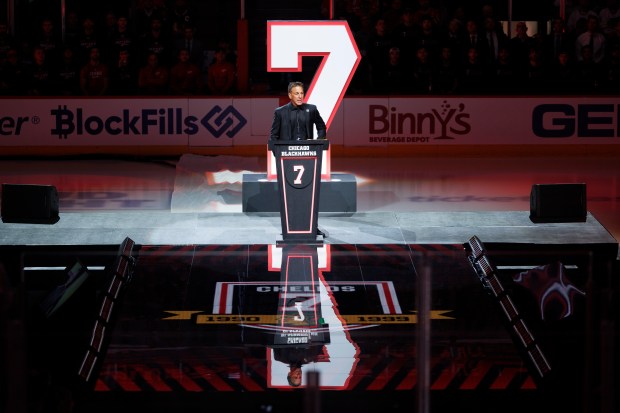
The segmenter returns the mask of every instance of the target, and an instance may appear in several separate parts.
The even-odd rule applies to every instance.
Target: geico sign
[[[587,138],[596,137],[611,138],[620,136],[619,120],[620,112],[620,105],[608,104],[579,104],[575,105],[563,104],[543,104],[535,107],[532,114],[532,131],[536,136],[544,138],[566,138],[575,136]]]

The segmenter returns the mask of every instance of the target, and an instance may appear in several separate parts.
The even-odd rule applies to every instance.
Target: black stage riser
[[[351,174],[332,174],[332,180],[321,181],[321,189],[319,203],[319,212],[338,212],[351,213],[357,211],[357,184],[355,176]],[[279,212],[279,198],[278,194],[277,181],[267,181],[267,174],[243,174],[242,191],[243,195],[242,202],[242,208],[243,212]]]

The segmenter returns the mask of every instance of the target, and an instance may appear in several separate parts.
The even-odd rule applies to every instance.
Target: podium
[[[320,292],[320,280],[318,270],[318,254],[316,245],[298,244],[290,244],[283,245],[282,252],[281,273],[280,284],[284,287],[279,295],[276,321],[278,329],[273,337],[273,347],[297,347],[298,351],[304,349],[308,351],[310,347],[320,345],[319,352],[320,355],[322,346],[330,343],[329,325],[325,323],[322,312]]]
[[[329,140],[301,140],[299,141],[269,141],[269,148],[273,153],[276,159],[277,181],[278,185],[283,243],[317,243],[318,212],[321,178],[322,151],[329,147]]]

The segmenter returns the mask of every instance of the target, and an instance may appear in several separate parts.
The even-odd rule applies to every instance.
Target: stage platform
[[[605,245],[612,249],[617,247],[617,241],[592,214],[588,214],[586,222],[556,223],[533,223],[529,218],[529,211],[485,211],[459,212],[360,212],[348,214],[334,213],[321,213],[319,217],[319,227],[328,232],[326,244],[448,244],[463,243],[475,235],[485,242],[494,243],[560,245]],[[163,211],[111,212],[81,212],[61,213],[59,221],[54,225],[0,223],[0,245],[9,246],[61,246],[118,245],[127,236],[140,245],[224,244],[275,244],[281,233],[280,219],[278,213],[174,213]]]
[[[419,412],[420,397],[429,397],[432,413],[463,411],[515,413],[526,411],[597,413],[617,413],[617,313],[620,165],[616,156],[589,156],[580,146],[573,157],[547,152],[505,157],[486,151],[448,156],[444,152],[412,157],[341,156],[333,161],[337,171],[354,175],[358,186],[355,213],[320,213],[319,226],[330,234],[317,253],[321,292],[332,291],[323,313],[330,318],[330,339],[334,344],[346,334],[345,354],[328,347],[311,365],[331,382],[320,393],[323,411]],[[1,411],[63,411],[72,402],[76,413],[122,411],[177,412],[234,411],[275,413],[301,410],[309,392],[283,387],[268,349],[281,292],[300,288],[284,289],[279,251],[280,220],[276,213],[243,213],[242,175],[266,172],[265,156],[200,156],[187,154],[178,159],[5,159],[0,164],[2,183],[56,185],[60,196],[60,221],[54,225],[0,224],[0,253],[6,276],[0,272],[0,308],[3,312],[0,370],[0,397],[9,396]],[[539,379],[511,334],[513,326],[502,323],[505,313],[471,267],[464,244],[475,234],[485,244],[490,262],[552,365],[551,385]],[[135,241],[136,266],[115,307],[115,323],[106,330],[107,341],[92,389],[75,385],[75,376],[93,331],[93,324],[122,243],[127,237]],[[586,222],[535,224],[529,220],[530,190],[535,183],[588,183],[588,214]],[[574,301],[569,318],[541,320],[537,297],[523,293],[526,286],[515,281],[522,274],[551,276]],[[54,318],[41,321],[40,302],[67,279],[67,271],[77,260],[87,267],[90,277]],[[555,294],[549,309],[561,314],[565,302]],[[431,326],[417,323],[425,308],[431,310]],[[316,290],[307,284],[300,289],[308,300]]]
[[[8,319],[16,326],[6,343],[11,389],[28,389],[27,394],[10,393],[9,408],[28,400],[29,408],[57,408],[70,398],[76,413],[106,412],[124,405],[125,411],[202,412],[211,404],[228,411],[279,412],[300,409],[308,398],[308,372],[319,372],[322,411],[354,410],[358,411],[414,412],[420,397],[428,397],[434,412],[467,411],[517,413],[527,410],[544,411],[607,412],[613,397],[600,398],[599,389],[614,383],[606,368],[613,360],[612,349],[603,346],[616,336],[608,329],[609,295],[619,243],[590,212],[585,222],[533,223],[527,211],[320,213],[319,227],[329,234],[322,246],[279,246],[281,218],[275,213],[143,211],[65,212],[54,225],[0,223],[0,257],[11,282],[24,298],[21,324],[16,307]],[[505,308],[500,308],[468,256],[467,245],[474,235],[483,242],[488,256],[517,316],[507,322]],[[40,312],[47,297],[67,280],[66,269],[79,262],[90,274],[53,316],[45,316]],[[303,381],[297,390],[287,383],[288,362],[300,359]],[[129,239],[135,243],[128,266],[119,279],[119,245]],[[537,349],[552,369],[541,375],[529,352]],[[75,375],[93,353],[95,368],[87,380]],[[558,282],[562,291],[542,300],[544,288],[555,291]],[[515,333],[531,335],[533,341],[525,347]],[[306,341],[312,345],[282,346],[288,339]],[[587,409],[570,409],[587,404]]]

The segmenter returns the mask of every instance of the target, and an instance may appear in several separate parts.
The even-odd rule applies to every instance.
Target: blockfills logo
[[[224,132],[229,138],[233,138],[243,127],[248,122],[232,105],[222,110],[221,106],[215,105],[211,111],[209,111],[201,121],[202,124],[214,137],[219,138]]]
[[[89,135],[94,136],[102,134],[115,135],[159,135],[194,135],[199,133],[202,126],[217,139],[224,134],[229,138],[233,138],[246,124],[247,120],[232,105],[224,109],[217,105],[201,118],[193,115],[186,114],[184,109],[179,107],[157,108],[143,108],[139,110],[122,109],[119,113],[105,117],[87,114],[83,108],[70,109],[65,105],[59,105],[57,109],[52,109],[51,114],[54,118],[55,124],[50,133],[62,139],[66,139],[71,135]]]
[[[443,101],[439,110],[433,109],[429,112],[419,113],[400,111],[395,107],[390,107],[379,105],[369,105],[369,129],[371,142],[428,142],[431,140],[450,140],[455,139],[455,135],[466,135],[472,130],[469,122],[470,114],[465,111],[465,105],[461,103],[457,107],[453,107],[449,102]]]

